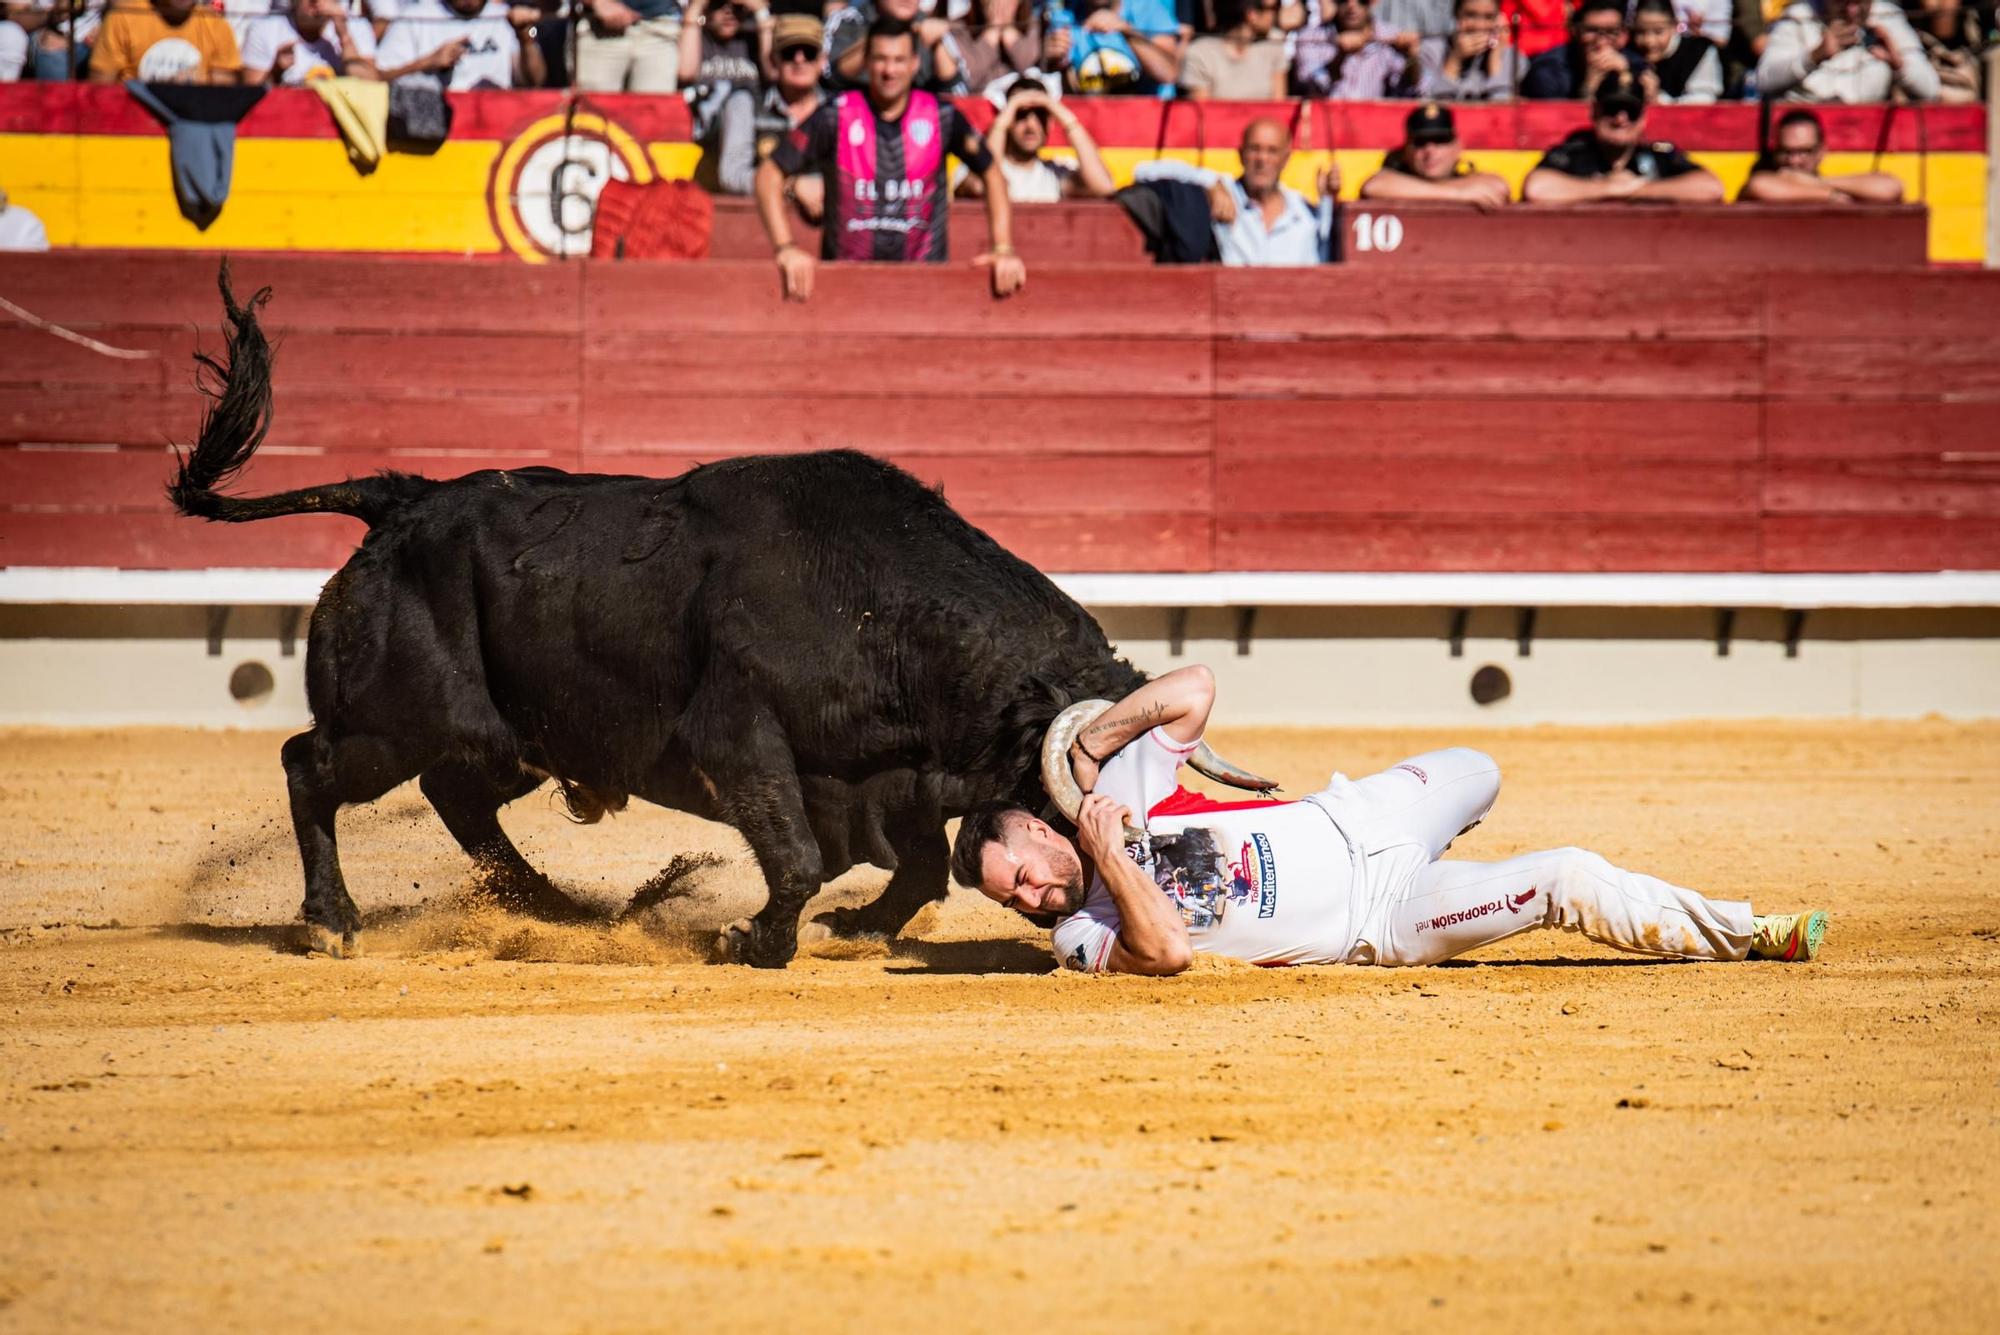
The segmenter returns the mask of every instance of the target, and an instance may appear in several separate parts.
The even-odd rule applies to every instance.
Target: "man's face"
[[[170,23],[178,24],[188,18],[194,7],[195,0],[151,0],[157,12]]]
[[[1036,818],[1020,815],[1007,821],[1005,838],[987,843],[983,852],[981,892],[998,904],[1029,913],[1061,916],[1076,912],[1084,903],[1085,889],[1081,864],[1070,841]]]
[[[1824,153],[1823,143],[1819,131],[1810,123],[1795,123],[1779,128],[1774,154],[1777,164],[1780,168],[1817,175]]]
[[[745,19],[744,12],[735,4],[722,4],[710,9],[707,20],[711,35],[718,41],[731,41],[742,32]]]
[[[803,92],[817,84],[821,66],[821,53],[818,47],[801,43],[788,46],[774,53],[780,87],[789,92]]]
[[[1614,12],[1604,9],[1597,9],[1581,15],[1578,21],[1579,39],[1586,52],[1607,46],[1620,50],[1626,45],[1627,33],[1623,20]]]
[[[1289,157],[1290,147],[1285,133],[1277,126],[1262,123],[1252,125],[1246,132],[1240,150],[1243,183],[1246,190],[1256,193],[1268,192],[1277,185]]]
[[[1372,0],[1336,0],[1333,12],[1336,31],[1343,32],[1361,31],[1369,27],[1372,22],[1371,11]]]
[[[1622,150],[1636,146],[1642,138],[1645,124],[1645,114],[1642,106],[1635,110],[1629,107],[1622,105],[1608,108],[1602,107],[1593,109],[1593,129],[1598,142],[1608,149]]]
[[[1462,34],[1478,38],[1483,42],[1491,37],[1498,28],[1500,11],[1498,0],[1467,0],[1458,7],[1456,23],[1457,30]]]
[[[879,37],[869,42],[867,59],[870,93],[878,105],[892,103],[906,95],[910,90],[917,66],[913,33],[890,37]]]
[[[462,17],[469,18],[474,17],[481,13],[484,8],[484,0],[447,0],[448,5],[454,13]]]
[[[1252,34],[1259,39],[1267,37],[1275,25],[1280,6],[1277,0],[1249,0],[1245,14],[1245,20]]]
[[[1048,113],[1040,107],[1027,107],[1020,110],[1015,117],[1008,131],[1008,147],[1013,154],[1023,159],[1035,157],[1048,140],[1047,123]]]
[[[1852,24],[1860,24],[1869,5],[1869,0],[1825,0],[1824,12],[1828,21],[1842,21]]]
[[[879,0],[877,8],[881,15],[905,22],[915,22],[918,18],[921,6],[921,0]]]
[[[1413,170],[1425,180],[1442,181],[1451,179],[1457,167],[1461,149],[1459,141],[1453,139],[1441,142],[1416,142],[1409,145],[1406,151],[1406,159]]]
[[[339,10],[338,0],[297,0],[293,7],[293,25],[304,36],[315,38],[323,31],[329,21]]]

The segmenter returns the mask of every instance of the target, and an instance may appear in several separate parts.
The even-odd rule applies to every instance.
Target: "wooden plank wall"
[[[388,467],[439,475],[525,464],[663,475],[730,454],[855,446],[890,458],[943,489],[975,522],[1043,568],[1067,570],[1915,570],[2000,569],[2000,274],[1895,271],[1839,275],[1498,266],[1419,272],[1039,267],[1023,297],[994,304],[971,269],[826,268],[810,305],[782,303],[769,264],[492,266],[380,259],[259,257],[238,260],[239,293],[272,285],[266,326],[279,337],[275,430],[240,487],[263,492]],[[357,521],[316,516],[234,527],[174,518],[162,498],[170,442],[192,439],[199,422],[192,353],[220,347],[212,256],[101,254],[0,258],[0,294],[39,317],[148,358],[113,359],[17,322],[0,323],[0,565],[336,566],[360,535]]]

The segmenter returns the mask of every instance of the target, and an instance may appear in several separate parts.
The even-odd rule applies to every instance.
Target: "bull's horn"
[[[1205,743],[1201,743],[1187,763],[1199,773],[1215,781],[1241,789],[1263,792],[1275,791],[1279,785],[1238,766],[1218,755]]]
[[[1041,754],[1041,769],[1043,786],[1064,816],[1073,824],[1077,821],[1083,797],[1069,762],[1069,750],[1079,732],[1110,707],[1110,702],[1092,698],[1072,704],[1059,715],[1045,734]],[[1127,823],[1123,834],[1127,843],[1141,843],[1146,837],[1143,831]]]

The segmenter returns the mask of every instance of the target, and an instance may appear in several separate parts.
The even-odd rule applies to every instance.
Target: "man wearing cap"
[[[1452,111],[1436,103],[1425,103],[1406,117],[1405,143],[1386,154],[1382,169],[1366,180],[1359,193],[1363,199],[1422,200],[1469,203],[1483,209],[1501,207],[1511,202],[1511,191],[1506,181],[1497,175],[1477,171],[1462,157]]]
[[[1616,73],[1601,81],[1592,102],[1592,126],[1575,132],[1548,151],[1524,182],[1523,201],[1533,203],[1584,203],[1628,200],[1722,203],[1725,191],[1718,177],[1692,161],[1671,142],[1644,140],[1646,105],[1639,81],[1628,73]]]

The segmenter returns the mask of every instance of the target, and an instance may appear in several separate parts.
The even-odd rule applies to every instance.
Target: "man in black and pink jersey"
[[[950,859],[956,880],[1040,922],[1053,921],[1052,945],[1062,965],[1087,972],[1178,973],[1198,951],[1259,964],[1344,963],[1414,965],[1438,963],[1533,927],[1563,927],[1620,949],[1668,959],[1808,961],[1827,929],[1824,912],[1754,916],[1747,902],[1713,900],[1657,878],[1618,869],[1598,855],[1568,847],[1492,863],[1439,859],[1455,838],[1483,820],[1499,794],[1499,770],[1490,756],[1464,747],[1426,753],[1358,781],[1335,774],[1326,788],[1297,802],[1217,803],[1177,788],[1176,772],[1198,747],[1215,696],[1212,673],[1198,664],[1163,675],[1086,722],[1070,711],[1055,726],[1045,773],[1068,771],[1075,783],[1050,782],[1057,804],[1077,809],[1075,843],[1028,810],[998,804],[965,816]],[[1068,763],[1058,752],[1069,736]]]
[[[1025,285],[1027,269],[1011,245],[1011,210],[1004,177],[982,139],[952,105],[911,86],[917,66],[915,38],[908,24],[878,18],[866,36],[868,87],[836,96],[783,138],[758,170],[755,188],[760,216],[773,246],[786,298],[803,301],[811,295],[816,261],[793,241],[784,201],[785,181],[804,173],[819,171],[826,181],[822,257],[833,261],[943,262],[947,258],[950,193],[946,157],[953,154],[984,179],[992,247],[975,262],[991,268],[993,295],[1004,298]]]

